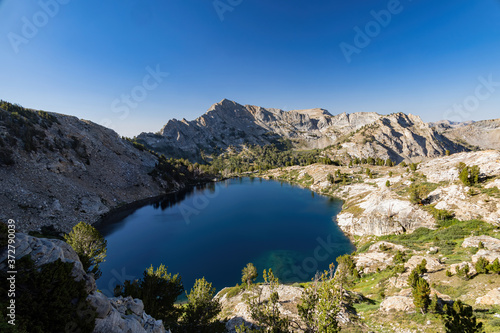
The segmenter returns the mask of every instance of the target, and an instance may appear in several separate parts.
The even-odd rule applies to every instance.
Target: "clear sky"
[[[288,110],[321,107],[333,113],[371,111],[386,114],[399,111],[420,115],[425,122],[446,119],[463,121],[500,118],[500,0],[354,0],[122,0],[118,1],[76,0],[0,0],[0,61],[1,67],[0,98],[28,107],[69,114],[111,127],[123,135],[133,136],[145,131],[158,131],[171,118],[192,120],[202,114],[214,103],[226,98],[243,103]]]

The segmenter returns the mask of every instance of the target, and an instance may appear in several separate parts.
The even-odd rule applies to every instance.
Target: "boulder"
[[[87,274],[83,268],[78,256],[69,244],[63,241],[54,239],[38,238],[22,233],[16,233],[15,251],[17,260],[29,254],[31,258],[38,267],[55,261],[59,259],[63,262],[68,262],[73,264],[72,276],[78,281],[85,280],[87,293],[91,293],[96,290],[96,285],[95,280],[92,274]],[[5,270],[7,266],[7,247],[5,250],[0,256],[0,270]]]
[[[107,317],[110,312],[112,308],[109,300],[106,296],[99,292],[95,292],[95,293],[90,295],[87,297],[87,301],[96,309],[96,318],[100,318],[101,319]]]
[[[421,263],[424,258],[427,261],[426,268],[428,272],[435,272],[441,270],[445,267],[445,265],[441,263],[439,259],[429,256],[413,256],[405,263],[405,267],[410,271],[414,269],[417,265]]]
[[[469,266],[469,275],[474,275],[477,273],[473,264],[468,262],[461,262],[463,263],[459,263],[450,265],[449,270],[451,273],[456,274],[457,274],[457,268],[462,269],[467,265]]]
[[[476,304],[483,305],[489,305],[491,306],[496,305],[500,305],[500,288],[496,289],[494,289],[488,292],[485,296],[479,297],[476,300]]]
[[[386,312],[394,311],[409,312],[415,312],[415,307],[413,303],[413,298],[405,296],[392,296],[384,299],[384,300],[380,305],[380,310]]]
[[[492,251],[484,249],[480,249],[476,254],[472,256],[472,261],[473,263],[477,262],[480,257],[484,257],[486,259],[491,263],[492,262],[496,259],[498,258],[500,261],[500,252],[496,251]]]
[[[476,236],[465,238],[461,246],[465,248],[470,247],[478,247],[480,242],[482,242],[484,246],[485,249],[492,251],[499,251],[500,253],[500,239],[484,235],[480,235],[482,236]]]
[[[100,318],[96,319],[96,325],[93,333],[120,333],[124,332],[131,333],[166,333],[165,329],[161,320],[156,320],[143,311],[143,304],[141,300],[130,297],[108,298],[111,308],[110,313],[104,318]]]

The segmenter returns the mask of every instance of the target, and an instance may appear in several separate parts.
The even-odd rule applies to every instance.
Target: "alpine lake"
[[[112,297],[114,287],[124,281],[143,278],[143,271],[152,265],[156,269],[161,263],[168,267],[168,272],[174,274],[179,273],[186,291],[190,290],[196,279],[204,277],[218,290],[241,283],[241,270],[250,262],[256,266],[261,282],[263,270],[271,268],[282,284],[310,281],[318,271],[324,271],[339,256],[354,251],[355,247],[336,224],[335,217],[341,211],[342,201],[315,193],[301,187],[284,182],[254,178],[238,178],[197,186],[185,191],[167,196],[158,201],[108,217],[98,225],[98,229],[107,240],[107,259],[100,267],[103,275],[97,280],[98,289]]]

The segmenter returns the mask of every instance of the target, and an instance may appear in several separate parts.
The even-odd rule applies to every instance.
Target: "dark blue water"
[[[140,208],[118,221],[104,223],[99,229],[108,241],[107,261],[100,266],[104,275],[97,281],[98,289],[110,295],[115,285],[127,279],[142,278],[144,269],[152,265],[156,267],[162,263],[168,266],[168,272],[181,274],[185,290],[190,290],[195,280],[203,276],[219,290],[226,286],[233,286],[241,281],[241,270],[249,262],[253,262],[261,276],[263,269],[271,268],[281,281],[285,283],[309,281],[317,270],[323,270],[340,255],[354,251],[354,247],[333,220],[341,208],[341,201],[316,194],[306,189],[280,182],[246,178],[229,180],[197,188],[188,193],[176,195],[151,205]]]

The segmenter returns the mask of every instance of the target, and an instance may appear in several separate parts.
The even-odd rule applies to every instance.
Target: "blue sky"
[[[226,98],[245,104],[290,109],[321,107],[332,113],[370,111],[386,114],[399,111],[420,115],[425,122],[446,119],[462,121],[500,118],[500,0],[304,1],[298,0],[142,0],[103,1],[49,0],[2,0],[0,4],[0,61],[3,78],[0,82],[0,98],[29,107],[72,115],[111,127],[123,135],[134,136],[143,131],[158,131],[171,118],[192,120],[202,114],[214,103]]]

